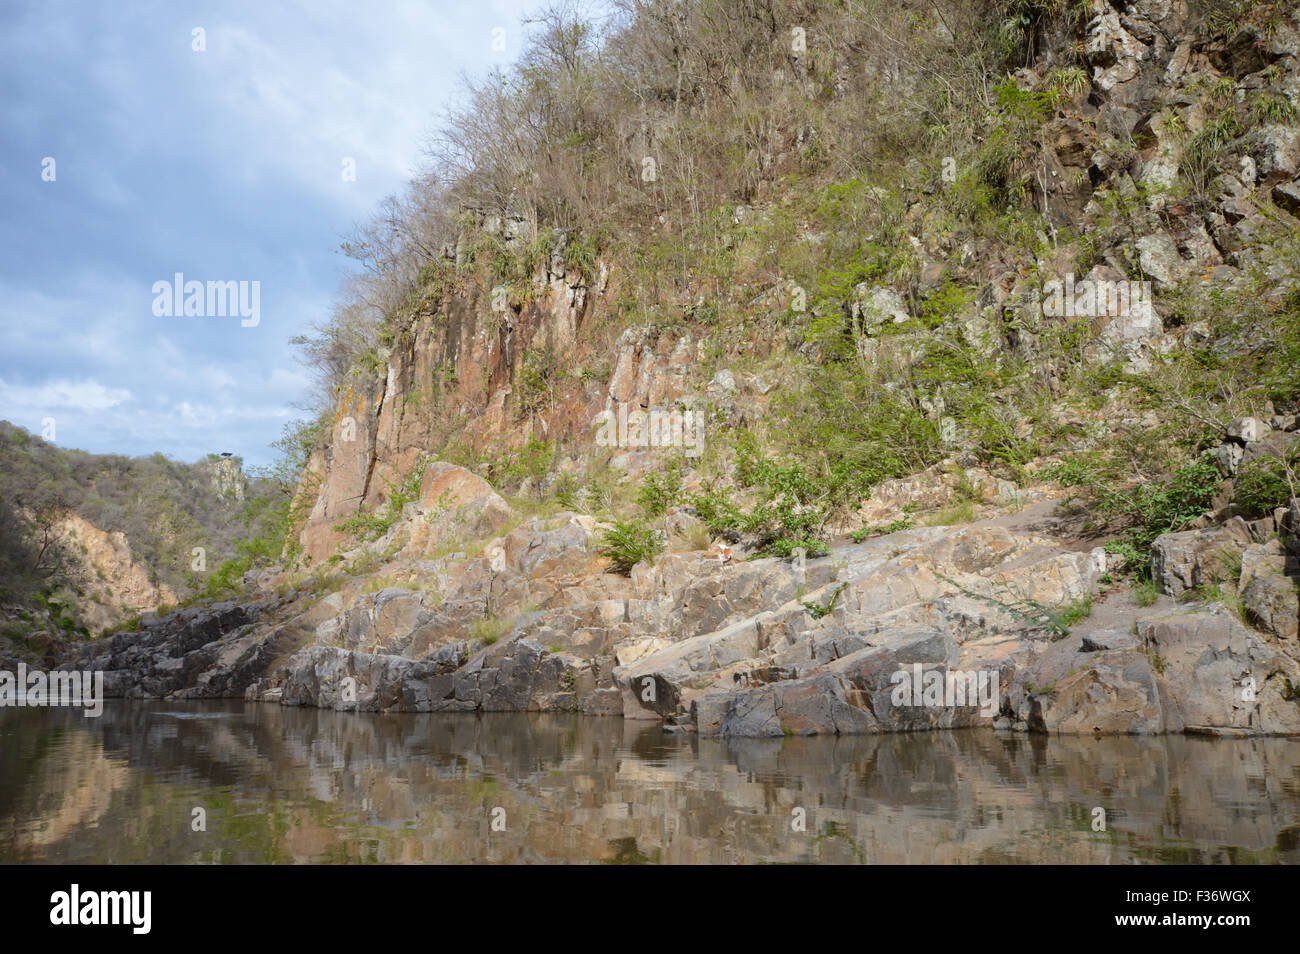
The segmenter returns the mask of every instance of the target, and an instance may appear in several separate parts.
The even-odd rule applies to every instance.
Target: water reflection
[[[613,719],[524,715],[359,715],[238,703],[186,705],[120,702],[95,721],[68,710],[0,711],[0,862],[279,862],[936,863],[950,862],[1115,863],[1300,862],[1300,742],[1280,739],[1251,740],[1001,737],[989,731],[723,743],[665,734],[657,728]],[[207,831],[191,831],[194,808],[205,809]],[[1105,809],[1106,831],[1093,831],[1094,808]]]

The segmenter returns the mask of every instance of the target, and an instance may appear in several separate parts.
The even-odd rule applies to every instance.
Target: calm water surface
[[[110,702],[99,720],[68,710],[0,709],[0,862],[163,863],[279,862],[936,863],[1300,863],[1300,742],[1292,740],[1026,738],[985,731],[724,743],[666,734],[658,728],[612,719],[526,715],[400,715],[348,714],[245,703],[169,704]],[[1095,807],[1106,809],[1106,832],[1092,831]],[[206,831],[191,830],[195,807],[206,811]]]

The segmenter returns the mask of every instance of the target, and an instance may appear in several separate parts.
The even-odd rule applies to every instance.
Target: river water
[[[110,702],[97,720],[73,710],[0,709],[0,862],[155,863],[313,862],[884,863],[1300,863],[1300,740],[1270,739],[1024,737],[985,730],[858,737],[720,742],[673,735],[648,724],[579,716],[356,714],[232,702],[193,704]]]

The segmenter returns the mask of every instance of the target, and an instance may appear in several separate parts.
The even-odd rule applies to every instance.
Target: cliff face
[[[589,282],[577,269],[566,269],[558,253],[535,278],[529,300],[494,309],[494,290],[473,285],[414,318],[388,354],[384,379],[360,380],[340,397],[326,444],[309,460],[299,492],[314,501],[299,539],[305,555],[316,562],[331,555],[346,538],[334,525],[353,514],[378,510],[422,457],[453,444],[471,466],[478,466],[477,453],[518,451],[530,438],[594,448],[602,411],[617,421],[620,410],[670,407],[685,393],[687,373],[697,355],[694,338],[658,335],[647,329],[628,329],[616,338],[611,316],[610,264],[601,262],[596,280]],[[539,405],[522,408],[514,387],[530,356],[542,353],[553,368],[575,369],[590,366],[596,374],[572,375],[538,396]]]
[[[175,592],[164,583],[157,582],[149,568],[134,559],[125,534],[118,532],[105,532],[76,514],[70,514],[61,521],[59,531],[74,564],[72,571],[79,584],[73,607],[76,618],[83,622],[93,636],[144,612],[152,612],[165,604],[175,605],[178,601]]]
[[[68,653],[67,631],[77,625],[93,638],[133,618],[178,601],[173,589],[158,581],[153,570],[134,555],[124,533],[104,531],[76,513],[64,513],[49,526],[48,552],[58,555],[47,559],[51,569],[57,569],[57,584],[40,603],[22,602],[0,604],[0,668],[19,662],[52,665]]]
[[[197,466],[210,472],[210,486],[212,493],[223,501],[244,502],[248,482],[243,472],[241,460],[233,457],[218,457],[204,462]]]
[[[1015,77],[1020,89],[1065,91],[1037,130],[1022,135],[1005,184],[1043,217],[1033,261],[984,231],[958,228],[940,203],[951,169],[904,197],[899,243],[915,261],[899,281],[857,285],[848,308],[858,355],[867,363],[916,365],[930,343],[924,334],[885,335],[890,322],[915,323],[924,301],[951,286],[972,289],[951,321],[992,366],[1007,354],[1029,355],[1053,390],[1064,372],[1047,347],[1063,333],[1053,326],[1046,288],[1057,286],[1060,322],[1087,322],[1087,361],[1100,365],[1118,359],[1129,372],[1146,373],[1155,359],[1206,339],[1207,329],[1183,317],[1178,295],[1258,294],[1275,305],[1291,292],[1273,240],[1300,210],[1299,35],[1293,17],[1207,32],[1204,11],[1180,0],[1148,0],[1123,7],[1093,0],[1083,26],[1057,25],[1035,39],[1031,60]],[[655,455],[609,454],[598,443],[598,414],[671,409],[687,398],[712,420],[746,423],[761,418],[782,373],[782,354],[813,358],[824,345],[780,324],[810,293],[779,275],[737,267],[732,291],[747,289],[744,325],[722,328],[696,320],[698,284],[682,281],[669,329],[628,322],[626,303],[644,297],[624,262],[609,254],[587,271],[566,266],[563,233],[529,280],[525,301],[467,263],[470,235],[443,250],[462,278],[407,320],[383,355],[381,373],[359,372],[339,399],[327,440],[307,466],[299,493],[311,512],[298,540],[309,559],[324,560],[346,540],[334,525],[358,513],[375,513],[425,454],[443,454],[495,481],[491,461],[518,453],[531,439],[564,446],[555,473],[610,468],[638,475],[655,465]],[[480,214],[473,229],[520,246],[532,237],[524,222]],[[766,223],[782,203],[770,182],[768,207],[736,207],[737,223]],[[938,423],[958,385],[939,382],[921,400]],[[974,439],[954,426],[949,443],[958,460],[974,448]],[[771,369],[764,375],[740,372],[762,358]],[[810,305],[812,323],[828,318],[825,305]],[[541,374],[529,363],[541,356],[548,365]],[[1108,300],[1123,292],[1122,309]]]

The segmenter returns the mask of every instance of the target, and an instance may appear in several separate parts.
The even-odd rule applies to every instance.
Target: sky
[[[353,263],[337,251],[340,241],[388,195],[398,192],[419,164],[421,146],[447,107],[457,101],[463,76],[477,77],[518,57],[523,41],[522,17],[543,5],[539,0],[338,0],[114,3],[6,0],[0,6],[0,417],[65,447],[135,456],[159,452],[183,462],[226,450],[259,467],[275,456],[270,446],[308,397],[310,379],[288,340],[328,316],[332,301]],[[207,282],[240,282],[247,307],[232,316],[208,313]],[[157,283],[174,284],[176,274],[201,283],[200,315],[185,316],[183,300],[170,310]]]

